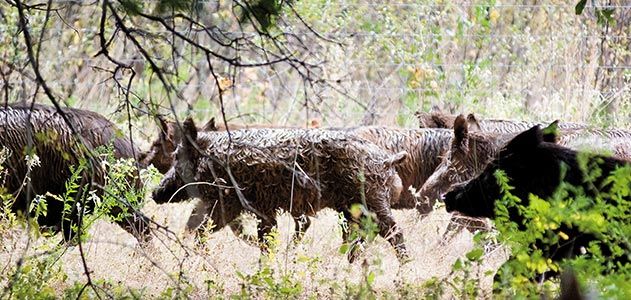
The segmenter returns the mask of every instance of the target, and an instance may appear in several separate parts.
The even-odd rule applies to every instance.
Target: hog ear
[[[464,116],[459,114],[454,121],[453,127],[454,133],[454,138],[452,142],[452,149],[456,149],[465,150],[467,149],[468,139],[468,126]]]
[[[419,122],[419,127],[422,128],[433,128],[432,124],[428,121],[431,120],[431,115],[427,113],[421,111],[417,111],[415,114],[415,115]]]
[[[444,114],[439,112],[436,112],[431,114],[431,118],[435,128],[451,128],[451,127],[447,120],[448,116]]]
[[[468,126],[471,131],[481,132],[482,130],[480,125],[477,119],[474,115],[475,114],[471,113],[467,115],[467,120]]]
[[[184,148],[189,149],[193,149],[194,147],[193,143],[196,141],[197,137],[197,129],[193,120],[190,116],[182,123],[182,144]]]
[[[408,152],[404,151],[402,151],[398,153],[393,155],[385,161],[385,163],[388,167],[392,166],[396,166],[400,164],[405,161],[408,157]]]
[[[543,140],[543,133],[538,124],[514,137],[511,141],[509,141],[505,148],[512,152],[529,151],[534,148],[538,146]]]
[[[201,131],[218,131],[217,127],[216,126],[215,119],[213,116],[201,129]]]
[[[165,135],[168,134],[168,130],[169,128],[168,123],[163,117],[159,116],[157,116],[158,121],[161,131],[161,135]]]
[[[558,127],[559,120],[555,120],[550,124],[542,130],[543,136],[543,141],[553,143],[557,143],[559,138],[559,125]]]
[[[437,105],[432,105],[431,110],[430,108],[430,113],[442,113],[442,109]]]

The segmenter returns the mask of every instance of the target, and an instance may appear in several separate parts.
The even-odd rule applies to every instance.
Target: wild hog
[[[512,133],[508,134],[488,133],[477,131],[469,131],[471,124],[461,114],[455,119],[453,127],[453,137],[450,144],[441,157],[441,161],[419,190],[420,207],[432,208],[435,202],[454,185],[467,181],[483,170],[487,163],[503,144],[513,137]],[[488,227],[484,220],[474,220],[465,218],[453,217],[450,229],[465,227],[472,230]],[[553,122],[546,130],[548,132],[543,137],[549,141],[553,141],[558,138],[555,134],[557,122]]]
[[[500,133],[473,131],[468,130],[473,126],[464,116],[460,115],[455,119],[453,127],[453,141],[448,152],[444,155],[441,163],[423,185],[419,193],[422,199],[432,205],[434,201],[456,184],[469,180],[484,169],[487,163],[507,141],[514,137],[515,133]],[[584,133],[569,129],[563,130],[558,129],[560,122],[556,121],[544,129],[543,139],[547,142],[556,142],[562,145],[578,150],[584,149],[587,140],[581,138]],[[618,148],[617,158],[625,158],[621,151],[629,144],[623,141],[618,141],[619,144],[612,144],[608,147],[606,141],[601,141],[597,147]],[[612,133],[618,132],[614,130]]]
[[[173,163],[174,159],[174,153],[178,144],[181,142],[181,133],[176,122],[166,121],[159,117],[160,132],[158,138],[153,142],[148,151],[142,153],[140,161],[145,165],[152,165],[160,172],[164,174],[169,170]],[[194,208],[190,218],[187,223],[187,229],[193,229],[197,228],[204,222],[205,222],[208,203],[202,201]],[[298,241],[311,224],[310,218],[304,216],[294,217],[295,225],[295,236]],[[203,126],[198,128],[198,132],[217,131],[226,131],[225,124],[216,124],[214,116]],[[230,130],[235,130],[253,128],[268,128],[263,125],[254,125],[228,124]],[[242,236],[242,225],[233,222],[229,224],[230,227],[237,236]]]
[[[401,258],[407,257],[402,235],[399,230],[390,211],[390,202],[399,197],[402,186],[394,166],[408,155],[404,152],[393,156],[371,144],[352,137],[342,131],[286,129],[261,129],[234,131],[231,136],[223,132],[198,132],[193,121],[189,118],[183,124],[182,142],[176,151],[175,162],[152,195],[156,202],[179,201],[193,197],[197,197],[208,203],[213,203],[212,208],[208,213],[215,226],[214,230],[220,229],[237,218],[243,210],[253,211],[261,220],[258,230],[260,241],[276,225],[275,216],[277,209],[283,209],[296,217],[313,214],[326,207],[347,213],[353,203],[364,204],[368,210],[376,216],[380,235],[388,240]]]
[[[579,162],[579,152],[556,144],[543,141],[543,131],[536,125],[512,139],[496,153],[480,174],[465,184],[457,186],[443,197],[448,211],[456,211],[472,217],[484,217],[493,219],[496,215],[496,201],[502,197],[503,193],[495,175],[501,169],[509,180],[509,185],[513,187],[511,194],[521,199],[519,205],[527,207],[530,201],[529,195],[532,194],[547,201],[558,188],[563,181],[581,189],[589,197],[611,190],[612,184],[605,179],[617,168],[631,166],[629,161],[601,155],[588,155],[583,163]],[[536,245],[537,249],[542,249],[545,256],[557,262],[564,258],[572,257],[580,253],[580,249],[590,249],[587,244],[598,239],[598,234],[580,226],[569,226],[563,222],[558,229],[567,235],[567,241],[553,245]],[[603,244],[602,253],[623,265],[628,262],[630,250],[628,243],[621,245],[623,251],[614,253]],[[528,220],[514,208],[508,208],[509,219],[522,226]],[[624,202],[631,200],[629,194],[622,193],[614,205],[625,206]],[[601,172],[587,174],[582,166],[596,164]]]
[[[481,171],[491,157],[506,141],[510,139],[511,135],[501,135],[492,133],[470,132],[469,125],[463,116],[461,115],[455,119],[453,127],[453,137],[450,144],[445,152],[442,156],[442,160],[431,175],[422,186],[419,193],[422,199],[430,208],[440,196],[447,191],[454,185],[468,180]]]
[[[138,153],[127,138],[120,134],[115,125],[100,115],[90,111],[68,108],[62,109],[80,138],[72,134],[71,129],[54,107],[36,104],[31,108],[30,104],[19,103],[0,108],[0,146],[9,150],[10,155],[6,162],[9,172],[4,186],[7,192],[15,195],[15,201],[12,206],[13,211],[27,212],[31,202],[35,196],[50,193],[57,195],[65,195],[65,183],[71,178],[71,166],[78,166],[80,159],[86,158],[90,170],[81,173],[80,187],[88,185],[90,190],[95,190],[97,195],[102,195],[102,187],[105,183],[100,159],[89,153],[97,147],[112,145],[116,158],[132,158]],[[43,226],[49,226],[56,230],[62,230],[66,240],[70,240],[73,234],[70,225],[77,224],[79,216],[76,204],[72,204],[72,212],[62,220],[64,202],[48,198],[47,204],[47,214],[38,216],[38,223]],[[118,222],[123,228],[140,238],[149,229],[147,219],[123,202],[120,206],[132,211],[132,215],[124,218]],[[36,154],[39,158],[39,165],[33,166],[29,172],[24,156],[31,153]],[[135,179],[129,185],[140,187],[140,181]],[[121,211],[120,207],[112,210],[113,215],[118,216]],[[94,204],[90,200],[85,205],[89,210]],[[71,195],[77,199],[81,199],[81,195]]]
[[[606,129],[593,128],[585,124],[557,121],[558,136],[561,141],[569,145],[574,149],[578,149],[592,151],[608,151],[620,158],[627,159],[631,159],[631,131],[616,128]],[[478,119],[472,114],[467,115],[467,122],[472,131],[499,134],[513,134],[513,136],[536,125],[542,125],[542,123],[511,120],[493,119]],[[455,120],[458,116],[437,112],[428,113],[420,112],[415,113],[419,121],[420,128],[452,128]]]
[[[493,133],[518,133],[528,129],[536,125],[542,125],[541,123],[535,122],[499,119],[477,119],[474,114],[468,114],[466,119],[470,126],[471,127],[479,131]],[[415,115],[419,121],[419,128],[442,128],[453,129],[454,122],[458,115],[453,115],[440,112],[432,112],[428,113],[417,111]],[[560,130],[589,129],[586,124],[566,122],[557,123]]]

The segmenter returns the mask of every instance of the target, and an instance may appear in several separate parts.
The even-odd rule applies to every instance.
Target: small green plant
[[[353,204],[349,210],[350,215],[354,220],[347,220],[340,213],[340,217],[342,230],[346,231],[349,239],[343,243],[339,250],[340,254],[357,255],[359,250],[365,246],[361,243],[374,241],[379,232],[379,227],[375,220],[374,213],[368,211],[364,205],[358,204]],[[352,221],[359,220],[359,222]]]
[[[64,289],[62,299],[96,299],[106,297],[104,298],[119,299],[143,299],[147,297],[144,289],[135,289],[126,286],[120,282],[114,283],[106,280],[98,279],[93,282],[93,286],[87,286],[85,282],[76,282],[68,288]],[[167,299],[173,299],[172,297]]]
[[[114,157],[114,151],[111,147],[98,147],[94,152],[99,158],[100,166],[91,165],[86,158],[79,159],[79,163],[70,167],[71,176],[65,184],[65,193],[61,195],[46,194],[54,200],[63,202],[62,220],[69,221],[83,210],[81,238],[85,240],[87,231],[94,222],[103,216],[107,216],[112,221],[119,221],[131,215],[135,211],[141,207],[145,192],[141,184],[141,178],[133,159],[118,159]],[[97,185],[91,186],[82,184],[84,176],[90,177],[91,173],[96,176],[102,174],[104,181],[103,187]],[[154,171],[148,170],[141,175],[150,180],[156,177]],[[78,223],[71,223],[71,232],[78,233]],[[97,194],[97,189],[103,190]],[[36,208],[41,206],[41,200]]]
[[[3,145],[0,149],[0,222],[0,231],[7,229],[11,227],[16,224],[17,217],[12,208],[15,202],[15,198],[5,187],[5,185],[9,171],[4,165],[11,155],[11,151]]]
[[[615,262],[616,258],[629,257],[631,229],[630,222],[631,205],[628,200],[631,189],[631,167],[627,166],[617,169],[600,181],[603,175],[599,165],[602,161],[582,155],[579,160],[586,184],[591,190],[587,191],[563,182],[555,193],[548,199],[542,199],[531,194],[526,205],[510,193],[512,188],[505,173],[499,171],[495,174],[504,194],[496,206],[496,226],[500,234],[500,239],[512,248],[512,258],[501,267],[496,278],[496,290],[504,297],[514,297],[521,298],[530,295],[553,294],[558,290],[557,281],[534,282],[533,279],[547,272],[560,273],[562,269],[570,267],[576,272],[580,281],[589,278],[590,286],[595,286],[600,294],[604,296],[624,299],[629,297],[629,283],[631,279],[631,269],[628,264],[624,265]],[[584,233],[596,237],[577,257],[556,262],[549,256],[553,248],[569,241],[568,231]],[[508,212],[516,212],[524,218],[524,222],[518,224],[510,220]]]
[[[290,299],[297,298],[303,293],[303,287],[300,281],[294,277],[298,274],[292,273],[278,273],[273,266],[276,259],[280,242],[279,233],[277,229],[273,229],[270,233],[265,236],[265,244],[266,242],[265,255],[261,256],[258,270],[252,274],[247,274],[237,271],[236,275],[242,280],[240,293],[235,298],[243,299],[264,296],[271,299]]]
[[[483,261],[484,251],[483,245],[488,241],[485,239],[486,233],[479,233],[474,236],[475,247],[465,255],[465,259],[457,259],[452,268],[452,274],[456,274],[449,283],[456,293],[455,296],[461,299],[475,299],[480,297],[479,274],[473,274],[474,268],[479,267],[481,262]]]
[[[66,280],[67,276],[62,270],[58,261],[56,255],[48,255],[43,257],[27,258],[20,260],[14,270],[6,273],[8,277],[0,276],[1,281],[9,283],[3,290],[2,298],[7,297],[6,299],[56,299],[55,284]]]
[[[294,272],[280,272],[273,266],[278,260],[278,252],[281,240],[278,229],[274,227],[264,238],[265,246],[263,255],[261,255],[259,262],[259,267],[253,274],[248,274],[238,271],[236,273],[237,277],[241,280],[241,288],[239,294],[231,296],[234,298],[241,299],[258,298],[263,296],[270,299],[290,299],[299,298],[303,291],[303,286],[299,278],[299,274]],[[217,286],[213,281],[212,283],[213,288]]]

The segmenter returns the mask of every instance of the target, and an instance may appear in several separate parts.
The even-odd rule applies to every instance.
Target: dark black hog
[[[9,155],[5,163],[8,172],[4,188],[16,197],[11,210],[24,213],[30,210],[32,202],[36,195],[45,195],[49,193],[60,196],[66,193],[65,185],[72,176],[71,168],[77,168],[81,160],[85,160],[85,171],[80,173],[79,189],[92,190],[98,195],[102,195],[105,182],[105,175],[101,159],[92,153],[95,148],[102,146],[112,146],[115,158],[134,158],[138,152],[114,124],[95,112],[69,108],[62,109],[78,135],[73,135],[71,129],[54,107],[36,104],[16,103],[0,108],[0,147],[7,149]],[[77,193],[68,196],[74,199],[71,204],[70,213],[64,216],[64,202],[46,196],[47,213],[38,216],[38,224],[51,228],[55,231],[62,231],[65,240],[70,240],[73,236],[72,226],[78,224],[80,212],[78,208],[82,202],[85,209],[90,210],[94,207],[93,201],[85,201],[88,197],[88,193]],[[112,215],[123,228],[133,234],[138,238],[145,234],[148,229],[148,220],[123,200],[118,207],[112,208]],[[34,165],[29,169],[25,160],[28,154],[36,155],[39,159],[39,165]],[[130,186],[140,189],[141,183],[137,177],[128,180]]]
[[[512,187],[511,194],[520,199],[519,206],[528,206],[531,194],[547,201],[557,190],[563,181],[574,187],[568,191],[569,197],[585,197],[580,194],[593,198],[602,197],[610,204],[622,209],[629,207],[630,195],[623,192],[612,197],[603,197],[612,191],[612,183],[607,181],[608,176],[620,168],[631,168],[629,161],[607,156],[583,153],[549,142],[545,142],[543,131],[537,125],[512,139],[494,155],[481,173],[467,183],[456,187],[444,196],[447,211],[457,211],[468,216],[496,218],[496,202],[501,200],[504,193],[496,177],[497,170],[503,171]],[[546,245],[539,241],[535,245],[536,249],[541,249],[544,256],[558,262],[565,258],[571,258],[590,248],[588,244],[610,238],[607,233],[590,231],[589,227],[583,227],[579,224],[569,223],[570,215],[567,220],[561,220],[558,230],[564,233],[565,238],[554,245]],[[622,253],[612,251],[605,242],[600,245],[603,255],[612,261],[628,267],[630,249],[628,241],[619,245],[623,249]],[[507,208],[509,219],[522,227],[532,220],[519,212],[516,207],[512,206]],[[586,172],[586,166],[598,166],[599,172]],[[627,177],[626,186],[627,192],[631,185]],[[575,194],[577,190],[582,192]]]

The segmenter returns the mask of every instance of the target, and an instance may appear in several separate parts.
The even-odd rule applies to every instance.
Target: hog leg
[[[295,224],[294,242],[295,241],[301,241],[307,229],[311,226],[311,222],[310,218],[306,215],[302,215],[293,217]]]
[[[394,248],[400,261],[406,262],[409,258],[404,242],[404,238],[402,233],[398,227],[390,210],[389,207],[372,208],[370,206],[369,209],[375,213],[378,219],[379,230],[379,234],[389,242]]]
[[[260,248],[263,254],[269,253],[269,247],[268,242],[265,237],[268,236],[272,230],[277,224],[276,220],[272,216],[267,218],[263,218],[260,222],[257,227],[258,231],[258,237]]]
[[[355,219],[353,217],[348,209],[341,209],[342,213],[348,227],[342,229],[342,236],[343,242],[348,244],[349,246],[347,254],[347,258],[350,264],[358,258],[362,251],[364,240],[358,230],[361,225],[359,220]],[[351,237],[355,237],[355,239],[351,241]]]

